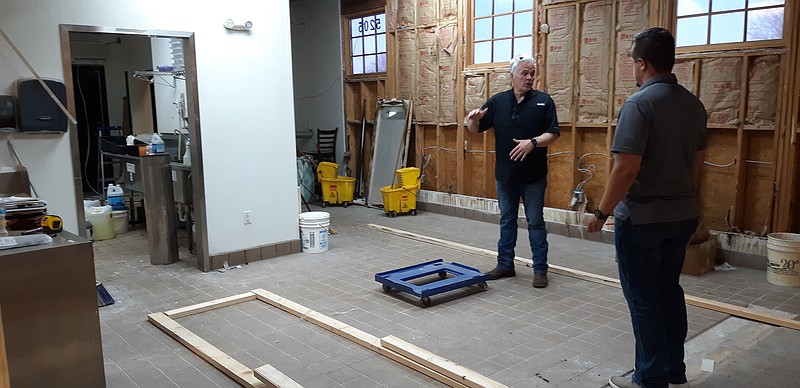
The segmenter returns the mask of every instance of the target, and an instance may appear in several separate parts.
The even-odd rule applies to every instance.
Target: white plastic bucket
[[[128,210],[120,210],[118,211],[112,211],[112,225],[114,229],[116,234],[122,234],[128,231]]]
[[[116,233],[112,225],[112,210],[111,206],[101,206],[97,207],[91,207],[86,214],[86,219],[92,223],[94,240],[99,241],[101,240],[112,239],[116,237]]]
[[[769,283],[777,285],[793,287],[800,287],[800,234],[788,233],[769,233],[767,243],[767,256],[768,260],[767,271],[767,279]]]
[[[301,235],[302,248],[303,252],[312,253],[318,253],[327,252],[329,248],[328,241],[328,228],[330,224],[330,214],[326,212],[305,212],[299,214],[299,220]]]

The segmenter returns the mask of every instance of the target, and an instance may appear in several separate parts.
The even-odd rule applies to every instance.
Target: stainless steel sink
[[[191,166],[186,166],[181,163],[172,162],[170,163],[171,171],[171,178],[173,185],[174,202],[189,204],[193,203],[192,198]]]

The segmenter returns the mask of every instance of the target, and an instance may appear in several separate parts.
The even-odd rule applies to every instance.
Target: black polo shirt
[[[547,147],[538,147],[528,154],[523,161],[511,161],[509,154],[516,144],[513,140],[530,139],[544,133],[553,133],[560,136],[555,104],[548,94],[534,90],[529,91],[518,105],[513,89],[496,94],[489,99],[483,107],[488,109],[486,114],[480,121],[479,132],[483,132],[493,127],[496,139],[496,165],[495,172],[496,180],[504,183],[517,184],[526,184],[535,182],[547,175]]]

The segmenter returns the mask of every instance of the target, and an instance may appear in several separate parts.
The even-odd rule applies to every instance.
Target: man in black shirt
[[[472,132],[483,132],[493,127],[496,139],[496,167],[495,172],[498,201],[501,214],[497,262],[496,268],[488,272],[492,280],[516,275],[513,262],[517,236],[517,222],[520,198],[523,202],[528,228],[529,239],[533,257],[534,287],[542,288],[547,286],[547,264],[548,244],[543,212],[547,170],[547,146],[555,142],[560,135],[554,102],[547,94],[532,89],[535,70],[535,60],[529,56],[514,56],[510,63],[512,89],[493,95],[481,109],[472,110],[466,117],[467,129]]]

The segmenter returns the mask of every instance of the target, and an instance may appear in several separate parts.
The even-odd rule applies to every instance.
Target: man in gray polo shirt
[[[635,36],[631,47],[635,78],[640,90],[626,101],[621,110],[611,149],[616,157],[602,198],[588,226],[590,232],[599,232],[613,208],[615,219],[615,242],[620,280],[630,312],[635,340],[635,370],[632,376],[610,378],[609,383],[612,387],[666,387],[670,384],[686,384],[683,346],[687,335],[687,321],[684,294],[679,282],[686,246],[697,225],[699,213],[695,192],[697,177],[705,156],[706,140],[706,111],[699,99],[679,84],[672,71],[675,55],[675,40],[669,31],[659,28],[650,28]]]

